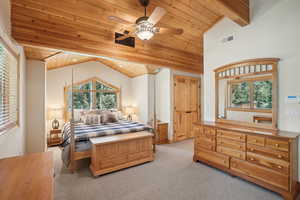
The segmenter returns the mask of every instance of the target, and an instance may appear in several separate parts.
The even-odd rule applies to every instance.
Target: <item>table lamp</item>
[[[52,128],[55,129],[59,129],[59,124],[60,126],[58,119],[62,119],[63,117],[63,108],[59,107],[50,107],[48,110],[48,119],[51,120],[52,120]]]
[[[126,116],[127,114],[127,120],[133,121],[132,120],[132,115],[136,114],[137,112],[137,108],[133,106],[127,106],[124,108],[124,112]]]

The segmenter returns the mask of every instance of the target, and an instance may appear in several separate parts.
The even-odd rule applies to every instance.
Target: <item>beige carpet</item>
[[[74,174],[69,173],[62,165],[60,159],[60,153],[58,147],[50,149],[55,152],[55,169],[56,173],[55,182],[55,200],[278,200],[282,198],[276,194],[250,183],[234,177],[215,169],[199,163],[192,162],[193,149],[193,145],[192,141],[183,141],[185,142],[158,146],[155,161],[138,166],[94,178],[91,174],[88,168],[87,162],[83,163],[83,167]]]

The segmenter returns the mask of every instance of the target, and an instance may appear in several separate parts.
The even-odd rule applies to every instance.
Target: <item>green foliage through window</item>
[[[254,87],[254,106],[255,108],[266,109],[271,109],[272,107],[272,82],[270,81],[257,81],[253,83]]]
[[[270,80],[265,80],[259,81],[255,80],[257,81],[247,81],[236,83],[234,83],[230,84],[230,93],[231,91],[229,102],[230,100],[230,107],[237,108],[261,109],[272,109],[272,81]]]
[[[232,98],[231,102],[236,106],[239,106],[243,104],[249,104],[250,102],[250,90],[249,83],[247,82],[243,82],[241,83],[240,83],[232,85]]]
[[[91,80],[90,82],[86,82],[82,84],[76,85],[73,87],[74,88],[74,92],[73,105],[74,109],[81,109],[85,110],[94,109],[116,109],[118,106],[118,100],[117,102],[118,97],[116,89],[108,86],[96,80]],[[67,96],[68,98],[68,107],[69,111],[71,110],[72,106],[72,88],[70,88],[69,87]]]

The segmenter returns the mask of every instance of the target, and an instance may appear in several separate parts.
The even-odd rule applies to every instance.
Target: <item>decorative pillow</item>
[[[117,116],[113,113],[109,111],[105,112],[103,112],[101,116],[101,122],[105,124],[108,123],[113,123],[118,122],[118,120]]]
[[[116,116],[117,120],[122,120],[123,119],[122,112],[118,110],[111,110],[111,114],[112,113]]]
[[[83,119],[83,121],[86,125],[101,124],[101,117],[100,115],[92,114],[87,114],[89,115],[85,115]]]

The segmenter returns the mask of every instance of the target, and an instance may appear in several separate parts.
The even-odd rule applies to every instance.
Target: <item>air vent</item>
[[[130,37],[123,40],[116,40],[117,38],[123,36],[124,34],[119,33],[115,32],[115,43],[118,44],[127,46],[135,48],[135,39],[134,37]]]
[[[227,36],[223,38],[222,38],[221,42],[224,43],[230,42],[234,40],[234,35],[233,34],[228,36]]]

